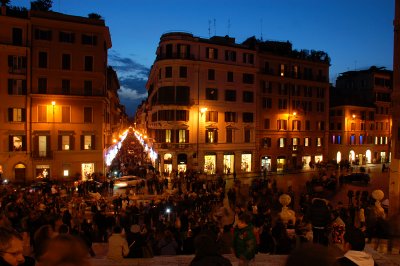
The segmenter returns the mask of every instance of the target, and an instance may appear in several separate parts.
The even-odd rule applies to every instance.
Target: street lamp
[[[55,108],[56,102],[54,101],[51,102],[53,113],[53,124],[55,121]]]
[[[204,113],[209,109],[207,107],[203,107],[198,109],[197,120],[197,146],[196,153],[197,165],[197,169],[199,166],[199,150],[200,132],[200,117],[203,117]]]

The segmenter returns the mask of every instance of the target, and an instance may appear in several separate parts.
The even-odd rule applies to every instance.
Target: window
[[[280,64],[280,76],[284,77],[285,75],[285,65],[284,64]]]
[[[251,141],[251,130],[249,129],[245,129],[244,132],[244,142],[246,143],[250,143]]]
[[[74,43],[75,39],[75,34],[70,32],[64,32],[60,31],[59,34],[59,41],[65,43]]]
[[[92,81],[88,80],[85,80],[84,83],[84,95],[87,96],[91,96],[93,95],[92,86]]]
[[[190,46],[189,46],[185,44],[178,44],[177,47],[177,53],[179,58],[190,58]]]
[[[264,119],[264,129],[270,129],[270,119]]]
[[[11,95],[26,95],[26,80],[8,79],[8,94]]]
[[[226,142],[229,143],[233,143],[233,129],[231,128],[227,128],[226,131]]]
[[[310,120],[306,120],[306,126],[305,124],[306,130],[310,131],[308,130],[311,130],[311,126],[309,125],[311,125]]]
[[[218,100],[218,92],[217,88],[206,88],[206,100]]]
[[[207,47],[206,50],[206,58],[209,59],[218,59],[218,49]]]
[[[167,143],[171,143],[173,138],[172,134],[173,132],[172,130],[168,129],[166,129],[165,132],[165,137],[164,141]]]
[[[351,123],[351,129],[353,132],[356,128],[356,124],[355,123]]]
[[[172,78],[172,68],[171,66],[167,66],[165,69],[165,78]]]
[[[71,121],[71,117],[70,106],[63,106],[61,107],[62,117],[62,121],[60,122],[65,123],[70,123]]]
[[[342,130],[342,123],[338,122],[337,125],[337,130]]]
[[[67,95],[71,94],[70,93],[70,80],[67,80],[63,79],[62,82],[62,94]]]
[[[248,103],[252,103],[254,100],[254,95],[252,91],[243,91],[243,102]]]
[[[234,82],[234,77],[233,72],[229,71],[227,73],[227,82]]]
[[[293,120],[292,123],[292,129],[296,131],[300,131],[301,129],[301,121],[299,120]]]
[[[304,87],[304,96],[307,97],[312,97],[312,88],[310,87]]]
[[[84,59],[84,70],[87,71],[93,71],[93,56],[85,56]]]
[[[243,83],[246,84],[254,84],[254,76],[253,74],[243,73]]]
[[[95,150],[95,135],[81,135],[81,150]]]
[[[215,80],[215,70],[213,69],[208,69],[208,80]]]
[[[317,124],[317,130],[324,131],[325,129],[325,122],[323,121],[318,121]]]
[[[43,51],[38,53],[38,67],[41,68],[47,68],[48,64],[47,59],[47,52],[43,52]]]
[[[205,121],[208,122],[218,122],[218,112],[216,111],[207,111],[206,114]]]
[[[285,144],[286,140],[285,138],[279,138],[278,141],[278,147],[280,148],[284,148],[286,143]]]
[[[288,85],[286,84],[280,84],[280,86],[278,88],[278,94],[281,95],[288,95]]]
[[[272,82],[268,81],[262,81],[261,85],[262,87],[262,92],[265,93],[272,93]]]
[[[268,148],[271,147],[271,138],[267,137],[266,137],[262,139],[262,145],[264,148]]]
[[[356,138],[354,134],[350,136],[350,145],[355,145],[356,143]]]
[[[172,58],[173,52],[173,45],[171,44],[167,44],[166,47],[166,58]]]
[[[321,147],[322,146],[322,142],[323,142],[321,137],[317,137],[316,143],[317,147]]]
[[[365,124],[366,123],[362,122],[360,124],[360,130],[366,130]]]
[[[305,139],[304,137],[304,146],[306,147],[310,146],[310,138],[306,137]]]
[[[188,105],[190,100],[190,88],[187,86],[176,86],[176,94],[175,103],[178,105]]]
[[[286,120],[280,119],[282,120],[277,120],[277,130],[287,130],[287,120]]]
[[[25,109],[21,108],[8,108],[8,121],[11,122],[25,122],[26,120],[26,114]]]
[[[320,98],[324,98],[325,96],[325,92],[324,88],[317,87],[316,90],[317,88],[317,97]]]
[[[243,122],[245,123],[249,123],[253,122],[253,113],[249,112],[244,112],[243,115]]]
[[[26,136],[24,135],[10,135],[9,138],[9,151],[26,151]]]
[[[59,145],[59,150],[70,150],[72,149],[71,144],[71,136],[67,135],[60,135],[59,138],[60,144],[59,142],[60,147]]]
[[[188,141],[186,137],[187,133],[187,130],[181,129],[179,129],[178,132],[178,143],[187,143]]]
[[[51,30],[47,30],[35,29],[35,39],[38,40],[45,40],[50,41],[52,38],[52,34]]]
[[[254,64],[254,54],[244,53],[243,54],[243,63]]]
[[[41,94],[46,94],[47,92],[47,78],[38,78],[38,93]]]
[[[325,106],[323,102],[317,102],[317,112],[324,112],[325,110]]]
[[[230,101],[235,102],[236,100],[236,91],[234,90],[225,90],[225,101]]]
[[[231,50],[226,50],[225,53],[225,60],[228,61],[236,62],[236,52]]]
[[[188,111],[184,110],[176,110],[176,121],[188,121]]]
[[[70,70],[71,68],[71,55],[69,54],[62,54],[62,69],[65,70]]]
[[[271,109],[272,107],[272,100],[271,98],[267,98],[263,97],[262,100],[262,107],[265,109]]]
[[[182,78],[187,78],[187,67],[184,66],[180,66],[179,69],[179,77]]]
[[[283,108],[284,110],[287,109],[287,99],[278,99],[278,108],[282,110]]]
[[[216,129],[207,129],[206,132],[206,143],[217,143],[218,134],[216,133],[218,133]]]
[[[21,73],[26,73],[27,65],[27,60],[25,56],[17,56],[9,55],[8,58],[8,62],[9,72],[18,74]]]
[[[359,138],[359,143],[360,145],[364,144],[364,135],[360,135]]]
[[[93,121],[93,111],[92,107],[84,107],[84,123],[92,123]]]
[[[22,44],[23,39],[22,36],[22,29],[20,28],[13,28],[12,31],[12,44],[17,46],[21,46]]]
[[[89,45],[96,46],[97,44],[97,36],[85,34],[82,34],[82,36],[81,43],[85,45]]]
[[[236,116],[236,112],[225,112],[225,122],[236,122],[237,120]]]
[[[47,106],[45,105],[38,105],[38,122],[47,122]]]

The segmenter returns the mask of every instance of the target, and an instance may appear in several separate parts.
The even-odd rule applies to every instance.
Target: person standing
[[[257,251],[257,244],[253,226],[250,224],[251,218],[249,214],[243,212],[238,215],[238,219],[237,224],[234,230],[233,245],[234,252],[235,256],[239,259],[239,266],[248,266],[251,260],[253,260]]]
[[[4,228],[0,228],[0,265],[11,266],[20,266],[35,265],[35,260],[30,257],[25,257],[23,254],[23,240],[22,236],[12,229]]]
[[[127,241],[122,233],[122,228],[119,226],[115,226],[113,230],[113,234],[109,237],[108,242],[109,246],[108,251],[107,258],[116,261],[121,261],[124,257],[128,255],[129,251],[129,247]]]

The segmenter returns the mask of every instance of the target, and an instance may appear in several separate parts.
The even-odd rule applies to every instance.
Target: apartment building
[[[329,59],[326,53],[295,52],[290,43],[272,42],[262,42],[251,37],[241,44],[236,43],[234,38],[227,36],[215,36],[208,39],[197,37],[189,33],[175,32],[162,35],[156,53],[157,57],[152,67],[147,84],[148,96],[147,104],[142,106],[138,113],[147,112],[147,134],[154,150],[158,153],[158,169],[167,173],[173,170],[183,171],[193,169],[209,174],[258,172],[263,169],[270,171],[302,166],[311,161],[323,161],[327,153],[327,129],[325,125],[328,120],[328,79]],[[302,109],[303,102],[307,104],[306,109]],[[288,127],[292,123],[296,125]]]
[[[87,178],[93,173],[104,172],[104,149],[111,144],[112,135],[121,120],[112,122],[111,115],[123,117],[124,109],[120,107],[116,91],[119,87],[116,76],[107,66],[107,50],[112,46],[109,30],[103,19],[91,19],[52,12],[18,10],[3,6],[1,10],[0,23],[0,88],[0,96],[3,102],[0,112],[1,116],[0,131],[0,165],[3,178],[18,182],[28,182],[38,178],[49,178],[61,180],[71,180],[75,178]]]
[[[340,74],[336,81],[336,87],[331,88],[331,94],[329,151],[329,158],[338,161],[346,160],[352,163],[360,164],[373,163],[385,163],[390,161],[391,157],[391,140],[392,120],[391,111],[392,75],[392,71],[379,68],[373,66],[366,70],[348,71]]]

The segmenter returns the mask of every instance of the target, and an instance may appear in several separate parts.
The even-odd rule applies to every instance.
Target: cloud
[[[150,69],[128,57],[122,57],[118,52],[112,51],[109,54],[109,63],[114,69],[117,73],[120,84],[120,89],[118,92],[120,99],[121,103],[125,105],[128,115],[131,116],[135,113],[137,107],[147,96],[147,91],[145,87],[148,77]]]

